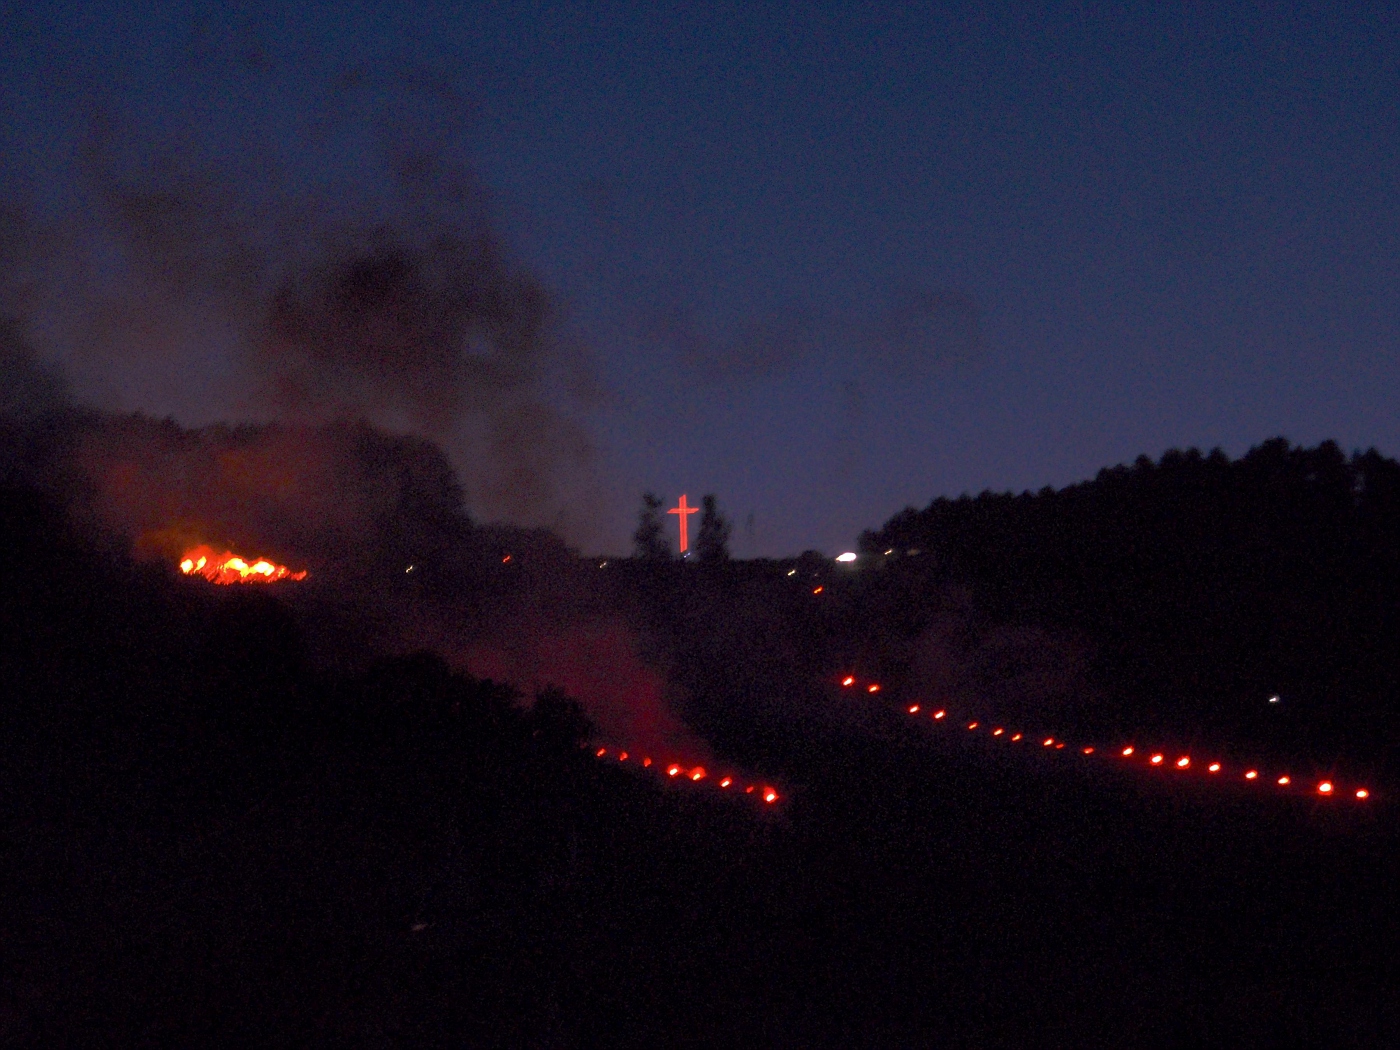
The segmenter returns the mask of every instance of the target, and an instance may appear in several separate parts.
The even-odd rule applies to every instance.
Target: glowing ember
[[[1277,783],[1281,786],[1288,786],[1291,782],[1291,778],[1287,775],[1279,777]]]
[[[1048,738],[1043,741],[1043,746],[1048,747],[1053,746],[1055,742],[1053,738]]]
[[[841,684],[846,687],[852,686],[856,679],[852,676],[848,676],[843,679]]]
[[[678,776],[681,771],[681,767],[673,764],[667,768],[667,775],[673,777]]]
[[[1211,764],[1208,768],[1209,773],[1216,773],[1220,771],[1221,767],[1220,763],[1216,762]]]
[[[706,770],[702,767],[695,767],[689,774],[691,781],[698,781],[702,779],[707,775]]]
[[[995,736],[999,736],[1004,733],[1004,729],[999,727],[994,729],[992,735]]]
[[[973,721],[966,727],[970,730],[974,730],[979,727],[979,722]]]
[[[1013,742],[1018,741],[1022,739],[1022,734],[1018,733],[1012,736],[1011,739]]]
[[[1177,768],[1184,769],[1190,766],[1190,760],[1189,756],[1183,756],[1177,760],[1176,764]]]
[[[943,710],[938,710],[933,716],[934,719],[937,720],[944,718],[947,713]]]
[[[644,768],[649,767],[652,763],[651,757],[644,757],[642,763]]]
[[[1250,780],[1257,779],[1258,775],[1257,771],[1253,770],[1249,770],[1245,775],[1245,779]]]
[[[766,787],[764,788],[763,797],[765,802],[770,804],[776,801],[779,796],[773,789]]]
[[[881,687],[877,684],[872,684],[867,687],[867,691],[872,694],[880,691]]]
[[[824,586],[819,586],[814,589],[812,593],[816,595],[822,594],[824,590]]]
[[[728,788],[733,782],[732,778],[728,777],[724,777],[719,783],[720,788]]]
[[[1095,749],[1092,747],[1086,747],[1082,749],[1084,755],[1094,754]]]
[[[1331,794],[1333,790],[1333,786],[1330,782],[1324,781],[1318,785],[1318,793],[1325,795]]]
[[[249,562],[227,550],[220,555],[207,545],[201,545],[185,552],[179,566],[184,575],[201,575],[213,583],[223,585],[243,583],[247,584],[272,583],[285,579],[304,580],[309,573],[305,570],[294,573],[287,567],[262,558]]]
[[[915,704],[908,707],[908,713],[912,714],[916,714],[920,709],[920,705]]]
[[[595,753],[596,757],[603,757],[606,753],[606,748],[600,748]]]
[[[1364,800],[1369,798],[1369,791],[1365,789],[1358,789],[1355,794],[1358,799]]]
[[[1164,760],[1164,756],[1160,754],[1154,754],[1150,760],[1152,765],[1160,765]]]
[[[1121,753],[1123,757],[1128,757],[1134,754],[1135,749],[1131,746],[1123,749]]]
[[[618,755],[619,761],[627,761],[628,757],[628,752],[624,751]]]

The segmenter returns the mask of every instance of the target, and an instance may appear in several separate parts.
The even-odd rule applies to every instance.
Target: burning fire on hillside
[[[208,545],[201,545],[185,551],[179,564],[180,571],[186,575],[201,575],[213,583],[221,585],[244,584],[267,584],[287,579],[300,581],[308,576],[308,570],[294,572],[286,566],[259,557],[250,561],[229,551],[218,553]]]

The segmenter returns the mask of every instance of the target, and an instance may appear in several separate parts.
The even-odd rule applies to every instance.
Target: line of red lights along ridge
[[[1146,752],[1148,768],[1166,767],[1185,772],[1197,766],[1191,755],[1183,754],[1171,759],[1166,752]],[[876,682],[861,683],[855,675],[845,675],[839,680],[843,688],[857,688],[869,694],[879,693],[882,687]],[[1324,779],[1315,784],[1315,795],[1329,797],[1348,793],[1341,790],[1333,780]],[[1048,735],[1041,741],[1044,748],[1063,751],[1067,745],[1066,741]],[[1238,777],[1249,784],[1262,780],[1260,770],[1246,767]],[[1213,760],[1204,766],[1208,776],[1220,776],[1225,773],[1224,762]],[[1131,744],[1123,747],[1116,754],[1120,760],[1133,760],[1140,750]],[[1371,796],[1371,791],[1362,785],[1347,790],[1358,801],[1367,801]],[[1283,789],[1291,787],[1293,778],[1285,773],[1273,779],[1277,787]],[[949,718],[947,709],[937,709],[929,713],[932,721],[938,722]],[[924,705],[912,702],[905,709],[910,716],[919,716],[924,710]],[[1076,748],[1083,755],[1088,756],[1102,753],[1094,746],[1086,745]],[[981,720],[971,720],[965,724],[968,731],[976,731],[983,726]],[[1003,737],[1007,731],[1005,727],[995,726],[989,731],[992,737]],[[1023,733],[1017,732],[1006,738],[1011,742],[1018,742],[1023,739]],[[1228,774],[1223,779],[1231,779]]]
[[[640,763],[642,768],[649,768],[656,764],[668,778],[681,782],[699,783],[711,779],[707,770],[702,766],[687,767],[674,762],[662,766],[656,763],[648,756],[643,756]],[[776,790],[770,786],[750,783],[742,787],[742,794],[758,794],[764,803],[771,805],[777,802],[780,796]],[[624,763],[629,761],[631,754],[625,750],[619,750],[614,753],[604,746],[599,746],[594,753],[596,758],[603,759],[612,754],[616,761]],[[724,790],[734,787],[737,792],[741,789],[733,776],[726,775],[714,781],[719,789]]]

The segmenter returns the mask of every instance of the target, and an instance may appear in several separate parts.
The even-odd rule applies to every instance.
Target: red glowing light
[[[508,563],[512,560],[512,556],[510,554],[506,554],[502,559],[502,563]]]
[[[600,748],[595,753],[596,757],[603,757],[606,753],[606,748]]]
[[[945,711],[940,709],[940,710],[934,713],[933,717],[936,721],[945,717],[946,713]]]
[[[1369,798],[1369,791],[1365,789],[1358,789],[1355,794],[1356,798],[1362,800]]]
[[[1053,746],[1055,742],[1053,738],[1048,738],[1043,741],[1043,746],[1048,747]]]
[[[728,777],[724,777],[719,783],[720,788],[728,788],[733,782],[732,778]]]
[[[1245,779],[1250,780],[1257,779],[1258,775],[1257,771],[1251,770],[1245,773]]]
[[[813,594],[816,595],[823,593],[824,589],[824,586],[818,586],[813,590]]]
[[[753,785],[749,785],[745,790],[745,793],[753,793],[755,789]]]
[[[880,691],[881,687],[877,684],[872,684],[867,687],[867,691],[872,694]]]
[[[1332,793],[1333,789],[1333,785],[1329,781],[1325,781],[1318,784],[1318,789],[1319,794],[1328,795]]]
[[[852,676],[847,676],[842,680],[841,684],[846,687],[852,686],[856,679]]]
[[[777,800],[779,796],[773,789],[766,787],[764,789],[763,796],[765,803],[771,804]]]
[[[975,721],[968,724],[967,728],[970,730],[975,730],[980,724],[979,722]]]
[[[213,548],[206,545],[200,545],[185,552],[178,566],[184,575],[201,575],[213,583],[222,585],[237,584],[264,584],[273,583],[284,579],[303,580],[309,575],[305,570],[295,573],[286,567],[263,558],[256,559],[251,563],[227,550],[217,555]]]
[[[627,761],[628,757],[628,752],[624,751],[619,754],[618,759],[620,761]]]
[[[1022,739],[1022,733],[1016,733],[1010,738],[1013,742],[1018,741]]]
[[[1207,766],[1210,773],[1215,773],[1219,772],[1221,768],[1221,765],[1218,761]]]
[[[1164,760],[1164,756],[1160,754],[1154,754],[1150,760],[1152,765],[1160,765]]]
[[[1004,729],[999,727],[993,730],[992,735],[995,736],[999,736],[1004,733]]]
[[[1063,743],[1057,743],[1055,746],[1056,749],[1063,749],[1066,745]]]
[[[1123,749],[1121,753],[1123,757],[1128,757],[1134,754],[1135,749],[1130,746]]]
[[[908,713],[912,714],[916,714],[920,709],[920,705],[915,704],[908,707]]]
[[[682,768],[674,764],[668,767],[667,772],[668,776],[674,777],[678,776]]]
[[[689,549],[688,538],[688,515],[698,512],[699,508],[687,506],[686,494],[682,494],[676,508],[668,509],[667,514],[677,514],[679,521],[679,552],[684,555]]]
[[[644,767],[648,767],[652,764],[652,760],[648,757],[644,757],[642,763]]]
[[[1176,764],[1177,768],[1182,769],[1188,768],[1190,764],[1190,760],[1189,756],[1183,756],[1177,760]]]
[[[1081,750],[1086,755],[1093,754],[1095,750],[1093,747],[1086,747]]]
[[[1288,786],[1291,782],[1291,778],[1285,775],[1278,778],[1277,785],[1284,786]]]
[[[697,782],[702,779],[707,775],[706,770],[702,767],[697,766],[689,772],[690,779]]]

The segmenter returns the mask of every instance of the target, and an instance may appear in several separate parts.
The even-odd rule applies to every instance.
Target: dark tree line
[[[1347,457],[1332,441],[1308,450],[1276,438],[1232,461],[1221,452],[1178,451],[1099,472],[1094,480],[1059,490],[938,499],[921,511],[907,509],[861,541],[867,557],[897,572],[969,586],[982,608],[999,621],[1055,625],[1090,640],[1103,680],[1131,704],[1131,714],[1246,732],[1267,695],[1280,694],[1283,702],[1269,717],[1306,723],[1324,753],[1348,732],[1376,758],[1399,725],[1394,698],[1400,686],[1400,465],[1372,450]]]

